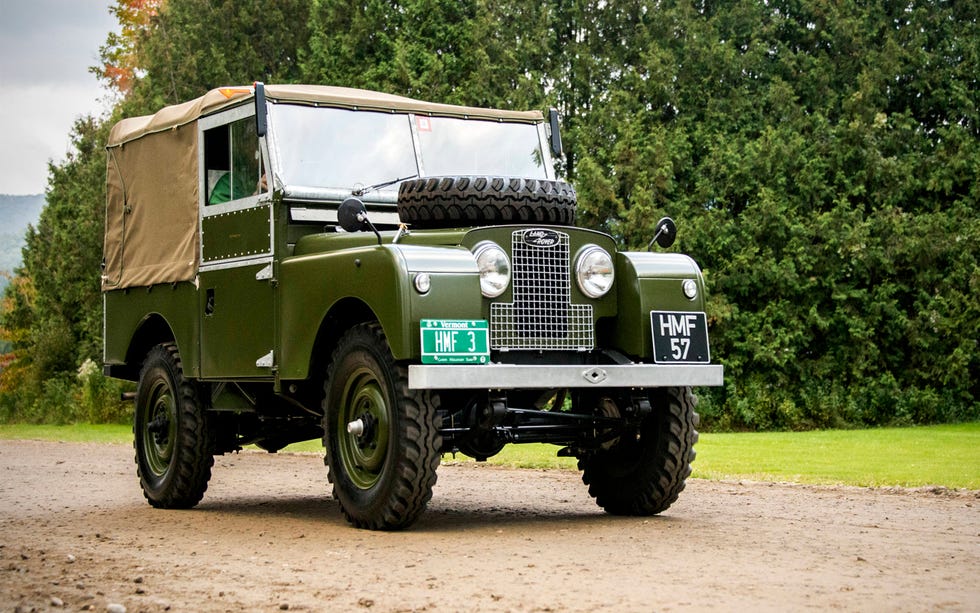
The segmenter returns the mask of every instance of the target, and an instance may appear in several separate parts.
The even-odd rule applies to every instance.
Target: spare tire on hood
[[[442,176],[404,180],[400,185],[397,203],[397,208],[401,221],[418,228],[441,228],[477,225],[500,225],[516,223],[532,223],[565,226],[574,225],[576,194],[574,188],[566,182],[552,180],[488,176]]]

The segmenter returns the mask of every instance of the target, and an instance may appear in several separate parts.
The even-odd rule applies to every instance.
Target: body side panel
[[[141,327],[153,316],[159,316],[166,322],[173,334],[180,351],[184,370],[190,377],[200,377],[199,345],[198,290],[192,282],[177,283],[105,292],[105,327],[104,362],[110,365],[127,365],[138,370],[144,356],[138,355],[129,356],[132,344]],[[135,363],[129,363],[130,357]]]

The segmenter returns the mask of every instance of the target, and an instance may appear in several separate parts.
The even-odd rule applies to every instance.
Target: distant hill
[[[44,194],[26,195],[16,195],[0,194],[0,270],[9,272],[21,264],[26,231],[29,224],[37,224],[41,211],[45,204]],[[6,278],[0,278],[0,288],[6,285]]]

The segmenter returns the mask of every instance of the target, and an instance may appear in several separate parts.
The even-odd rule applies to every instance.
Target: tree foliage
[[[148,33],[152,19],[158,16],[164,0],[117,0],[116,4],[110,7],[110,11],[116,18],[119,25],[119,32],[108,32],[106,42],[100,49],[102,64],[89,70],[100,79],[111,92],[128,97],[140,75],[139,43]]]
[[[683,226],[678,248],[698,258],[710,282],[713,352],[726,366],[727,386],[703,410],[708,420],[734,427],[773,428],[961,419],[977,415],[980,321],[973,296],[980,279],[978,194],[977,12],[953,3],[742,2],[723,6],[664,3],[647,32],[640,61],[621,63],[607,95],[578,126],[580,141],[599,145],[578,148],[577,184],[586,217],[605,226],[629,246],[642,247],[661,211],[675,215]]]
[[[259,0],[163,0],[160,8],[151,15],[147,27],[134,31],[136,56],[141,76],[136,80],[129,95],[121,103],[121,111],[126,115],[152,113],[165,105],[185,102],[219,86],[250,84],[255,81],[276,82],[296,82],[300,76],[298,54],[308,43],[308,0],[282,0],[272,3]]]
[[[510,0],[491,2],[487,0],[369,0],[359,3],[317,0],[312,5],[310,17],[310,45],[301,54],[302,77],[305,82],[332,84],[386,91],[433,101],[464,105],[530,108],[541,103],[544,86],[544,27],[547,22],[546,5]]]
[[[148,113],[223,84],[300,81],[368,88],[441,102],[483,106],[561,109],[566,153],[558,166],[578,187],[580,221],[608,230],[627,248],[644,248],[660,215],[670,214],[682,228],[675,250],[689,253],[702,265],[708,283],[713,358],[726,366],[726,387],[703,391],[702,413],[708,425],[736,428],[794,428],[975,419],[979,414],[980,332],[980,93],[980,9],[975,0],[840,1],[558,0],[530,3],[513,0],[325,0],[261,3],[255,0],[116,0],[121,32],[108,37],[98,74],[120,97],[114,116]],[[23,270],[7,290],[2,324],[20,365],[30,364],[35,380],[75,370],[86,358],[97,359],[99,339],[97,281],[105,125],[88,119],[75,126],[72,157],[51,169],[48,211],[28,237]]]
[[[75,416],[111,420],[120,418],[119,385],[108,385],[105,396],[97,401],[101,408],[96,416],[88,413],[89,404],[78,405],[74,387],[74,375],[79,366],[100,356],[102,332],[100,287],[102,234],[105,200],[105,161],[102,149],[109,126],[89,116],[75,121],[71,137],[71,147],[66,160],[60,164],[50,164],[45,206],[36,225],[28,228],[21,267],[4,294],[0,337],[11,344],[13,353],[0,378],[0,416],[41,421],[69,421]]]

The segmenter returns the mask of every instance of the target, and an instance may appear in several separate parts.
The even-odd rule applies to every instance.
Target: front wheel
[[[349,330],[339,342],[327,371],[324,406],[324,440],[329,479],[334,485],[333,493],[348,521],[356,527],[379,530],[401,529],[411,525],[424,510],[431,497],[439,461],[440,438],[435,421],[435,399],[429,392],[408,389],[407,369],[395,362],[379,324],[361,324]]]
[[[637,432],[621,437],[615,446],[579,458],[579,467],[583,472],[583,480],[599,506],[614,515],[652,515],[666,510],[676,499],[685,486],[695,455],[694,446],[698,439],[697,427],[699,418],[694,409],[696,400],[688,387],[650,389],[648,397],[652,410],[642,421]],[[601,398],[600,403],[614,402],[609,398]]]
[[[210,477],[213,460],[208,443],[207,423],[197,390],[193,383],[184,377],[180,355],[175,344],[160,344],[149,351],[140,373],[134,418],[134,443],[138,476],[145,497],[152,506],[160,508],[189,508],[195,506],[204,495]]]

